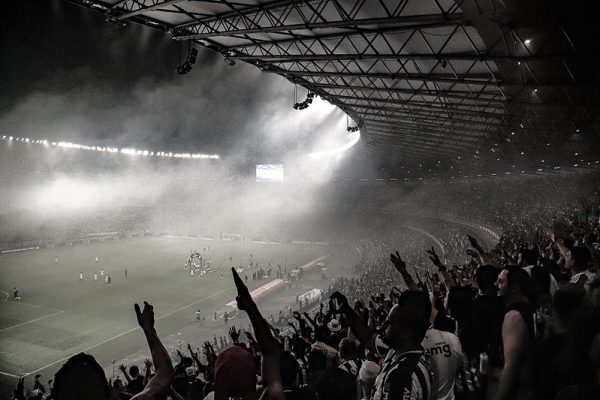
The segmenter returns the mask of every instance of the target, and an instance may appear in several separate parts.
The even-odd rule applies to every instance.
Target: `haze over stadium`
[[[600,397],[600,156],[599,91],[600,52],[597,2],[434,0],[243,0],[237,1],[131,0],[24,0],[3,5],[0,41],[0,363],[0,399],[79,399],[96,392],[100,398],[205,399],[383,399],[404,393],[408,399],[555,399]]]

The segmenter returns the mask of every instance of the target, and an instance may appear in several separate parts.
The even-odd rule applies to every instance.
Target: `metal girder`
[[[121,2],[110,9],[113,11],[118,7],[129,11],[123,14],[116,15],[115,18],[119,20],[124,19],[138,15],[146,12],[155,10],[182,2],[188,0],[155,0],[145,1],[136,0],[132,1]],[[130,5],[128,8],[128,2]]]
[[[276,73],[287,77],[292,76],[329,77],[352,78],[371,78],[375,79],[408,80],[459,84],[488,85],[498,86],[505,85],[505,82],[494,81],[489,74],[466,74],[462,76],[458,76],[451,74],[444,75],[438,74],[417,74],[395,73],[380,73],[372,72],[366,73],[344,72],[328,72],[324,71],[320,72],[308,71],[282,70],[276,70],[264,69],[263,71],[267,73]]]
[[[432,105],[432,102],[422,102],[410,100],[402,100],[378,98],[361,97],[355,96],[331,95],[329,97],[333,97],[337,99],[347,99],[359,101],[365,101],[371,103],[398,104],[406,107],[409,106],[418,109],[433,110],[437,110],[449,113],[455,113],[453,112],[475,115],[482,115],[498,117],[502,117],[502,113],[492,113],[472,109],[478,107],[482,109],[486,109],[490,108],[503,110],[503,107],[494,105],[471,104],[459,103],[445,103],[441,106]],[[468,110],[457,108],[455,107],[470,107]],[[346,104],[349,108],[353,106],[353,104]],[[410,110],[410,108],[403,108],[406,110]]]
[[[356,61],[379,60],[429,60],[438,61],[442,60],[471,61],[475,61],[482,62],[486,61],[518,63],[526,63],[532,61],[548,61],[561,62],[565,59],[577,59],[581,61],[590,60],[600,60],[600,54],[591,53],[589,54],[580,53],[568,54],[547,54],[523,56],[517,56],[497,54],[455,53],[427,54],[429,53],[403,54],[358,54],[354,53],[326,54],[296,54],[274,55],[251,55],[241,53],[237,54],[233,54],[230,58],[243,60],[251,62],[275,62],[286,63],[301,61],[323,62],[330,61]]]
[[[437,118],[458,119],[455,115],[464,115],[487,118],[497,119],[499,126],[512,126],[501,122],[506,121],[533,121],[570,122],[592,123],[596,121],[592,119],[582,119],[574,120],[562,118],[556,118],[545,116],[519,115],[504,113],[506,114],[483,112],[476,112],[465,110],[450,110],[433,106],[423,110],[428,111],[439,111],[452,112],[451,116],[438,113],[435,114]],[[336,103],[336,104],[353,110],[354,113],[361,114],[357,109],[379,110],[395,114],[418,113],[412,109],[376,106],[368,104],[356,104]],[[425,113],[421,115],[427,116]]]
[[[378,120],[370,118],[363,119],[367,127],[374,126],[388,126],[392,128],[399,127],[412,128],[410,129],[423,130],[429,132],[441,132],[449,134],[479,139],[487,137],[486,135],[493,132],[483,130],[479,130],[468,127],[457,126],[437,125],[408,121],[404,120],[395,122]]]
[[[290,38],[274,40],[258,40],[254,43],[247,43],[227,47],[230,50],[239,50],[254,47],[258,44],[263,45],[272,45],[276,46],[289,45],[297,45],[301,43],[312,41],[320,41],[342,38],[348,38],[356,36],[361,36],[365,37],[373,35],[378,35],[386,33],[394,33],[410,31],[418,29],[428,29],[452,26],[458,24],[454,22],[444,22],[440,23],[422,24],[414,25],[394,26],[385,28],[379,27],[375,29],[360,28],[355,28],[350,31],[346,30],[342,32],[325,34],[318,34],[310,35],[296,34],[294,38]],[[467,26],[470,24],[466,23],[460,23],[460,25]]]
[[[412,112],[409,114],[395,114],[389,115],[370,112],[360,112],[359,114],[363,120],[368,120],[368,118],[364,118],[364,116],[380,118],[391,121],[418,123],[416,124],[424,123],[437,124],[434,126],[448,126],[445,124],[463,124],[470,127],[479,126],[491,127],[495,129],[499,127],[499,124],[490,122],[456,118],[439,118],[435,115],[427,114],[420,114],[416,112]],[[417,117],[425,116],[427,118],[417,118]]]
[[[412,81],[435,82],[455,84],[477,85],[488,86],[502,86],[509,87],[514,86],[526,88],[540,88],[544,87],[561,88],[587,88],[600,86],[600,82],[592,82],[588,84],[582,84],[570,82],[552,81],[541,81],[534,83],[500,80],[494,80],[490,74],[467,74],[461,75],[449,74],[445,75],[437,74],[409,74],[403,73],[359,72],[340,72],[320,71],[276,70],[264,69],[263,72],[268,73],[276,73],[287,77],[291,76],[312,77],[325,77],[356,78],[400,80]]]
[[[219,21],[234,17],[241,17],[256,13],[267,13],[276,9],[283,9],[286,7],[293,7],[301,4],[305,2],[304,0],[276,0],[265,4],[253,5],[246,7],[236,9],[232,11],[200,19],[175,26],[174,28],[178,29],[193,26],[199,24],[207,24],[212,22]]]
[[[406,94],[416,96],[430,96],[440,98],[463,100],[477,100],[498,103],[505,103],[506,99],[500,99],[494,98],[503,94],[499,93],[494,93],[483,91],[474,96],[467,92],[463,91],[441,90],[432,89],[432,90],[396,88],[397,87],[385,88],[372,86],[333,84],[310,83],[309,88],[337,89],[338,90],[370,91],[394,93]],[[489,95],[495,97],[493,98],[481,97],[485,95]]]
[[[372,18],[332,21],[328,21],[317,23],[283,24],[267,26],[257,26],[253,28],[242,29],[220,30],[216,28],[223,26],[224,20],[222,19],[213,20],[213,25],[208,24],[201,19],[196,22],[175,27],[176,30],[183,28],[189,29],[191,26],[195,32],[191,34],[176,35],[172,37],[177,40],[205,39],[215,37],[250,35],[248,34],[280,33],[288,35],[291,31],[306,30],[313,30],[337,28],[356,28],[362,26],[377,26],[409,24],[469,24],[468,20],[460,13],[445,15],[440,14],[420,15],[402,16],[387,18]],[[231,28],[235,28],[234,24]]]

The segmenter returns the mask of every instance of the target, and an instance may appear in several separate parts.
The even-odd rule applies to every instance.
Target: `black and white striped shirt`
[[[375,382],[375,390],[372,400],[430,400],[432,391],[431,381],[432,380],[429,356],[423,349],[415,351],[410,351],[402,353],[398,353],[394,350],[390,348],[385,358],[382,369]]]

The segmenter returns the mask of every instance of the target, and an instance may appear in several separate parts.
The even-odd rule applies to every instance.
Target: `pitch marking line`
[[[0,332],[3,332],[14,328],[32,323],[43,319],[47,318],[64,313],[64,311],[60,311],[53,313],[28,321],[14,325],[1,329],[0,328]]]
[[[10,295],[7,291],[0,290],[0,294],[1,292],[6,297],[0,301],[12,304],[16,304],[42,309],[49,310],[53,310],[60,311],[59,309],[37,305],[23,302],[19,300],[15,301],[13,301],[9,300]]]
[[[218,295],[232,288],[226,288],[212,294],[194,302],[165,314],[155,319],[158,320],[157,321],[167,317],[209,299]],[[112,337],[104,340],[94,345],[82,350],[77,353],[86,352],[107,343],[141,328],[139,327],[135,327]],[[41,371],[56,364],[64,361],[70,358],[73,355],[69,355],[42,367],[30,372],[22,374],[23,376],[27,376]],[[21,376],[18,376],[6,373],[0,371],[0,375],[1,374],[19,378]]]

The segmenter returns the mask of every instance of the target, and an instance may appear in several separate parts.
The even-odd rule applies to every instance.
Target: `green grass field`
[[[257,260],[264,264],[281,264],[290,268],[304,264],[327,252],[327,248],[315,246],[208,241],[182,238],[146,237],[94,243],[74,246],[4,254],[0,258],[1,289],[0,316],[0,398],[5,398],[6,388],[14,385],[18,375],[41,372],[48,379],[63,363],[66,358],[81,351],[93,354],[101,365],[107,365],[146,344],[137,326],[132,304],[146,300],[155,306],[158,333],[162,336],[171,335],[191,323],[195,309],[201,309],[207,317],[233,299],[235,294],[229,270],[231,256],[235,266]],[[211,273],[203,278],[189,276],[183,265],[192,249],[208,255],[213,266],[223,265],[226,279],[220,279],[218,272]],[[102,269],[112,276],[112,286],[106,286],[101,278],[94,282],[93,273]],[[22,301],[12,301],[12,289],[15,285],[21,290]],[[250,289],[266,284],[266,280],[253,282],[250,278]],[[84,273],[84,281],[79,280],[79,272]],[[127,280],[123,272],[126,268],[129,274]],[[59,258],[58,264],[54,263],[55,256]]]

